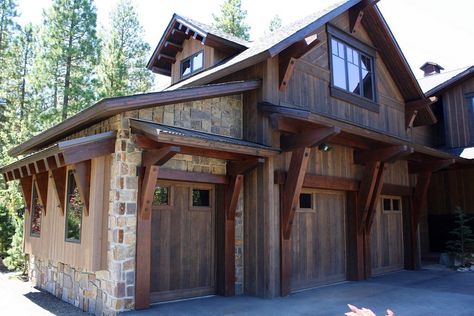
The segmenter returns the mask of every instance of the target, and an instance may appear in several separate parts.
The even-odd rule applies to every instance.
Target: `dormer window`
[[[203,55],[204,55],[203,51],[201,51],[181,61],[181,77],[183,78],[188,76],[194,73],[203,68],[204,62]]]
[[[375,81],[374,70],[374,61],[375,51],[369,46],[359,41],[348,34],[334,27],[328,25],[330,58],[331,66],[331,94],[332,96],[354,104],[375,112],[379,111],[376,101]]]

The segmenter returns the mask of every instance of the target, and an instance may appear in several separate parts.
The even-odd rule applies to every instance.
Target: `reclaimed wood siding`
[[[461,147],[474,145],[474,110],[468,99],[467,99],[465,94],[474,93],[474,77],[450,89],[442,95],[442,100],[445,120],[446,138],[448,147]]]
[[[81,243],[65,242],[65,216],[58,207],[59,201],[53,185],[51,177],[48,183],[48,197],[46,215],[43,212],[41,220],[41,232],[40,237],[34,237],[30,235],[30,225],[31,217],[29,212],[25,213],[25,234],[24,249],[27,254],[37,256],[43,259],[50,260],[71,265],[73,267],[83,269],[89,272],[94,272],[106,268],[106,257],[104,254],[106,244],[102,241],[107,239],[107,235],[103,228],[103,224],[107,226],[106,222],[104,223],[104,212],[107,213],[108,203],[108,188],[110,180],[110,174],[105,170],[110,168],[110,157],[100,157],[92,160],[91,171],[90,204],[89,217],[84,214],[82,218],[81,239]]]
[[[379,113],[372,112],[344,101],[331,97],[329,90],[331,76],[329,62],[327,36],[326,30],[323,26],[317,32],[320,43],[308,53],[297,61],[294,72],[285,91],[280,93],[280,105],[308,109],[316,113],[366,127],[398,137],[407,138],[405,127],[404,100],[378,53],[375,59],[375,67],[376,93],[380,109]],[[330,22],[347,33],[349,29],[349,21],[348,14],[344,13]],[[364,29],[360,27],[354,37],[369,45],[373,45]]]

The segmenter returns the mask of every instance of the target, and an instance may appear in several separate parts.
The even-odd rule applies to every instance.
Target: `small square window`
[[[41,229],[41,218],[43,210],[43,206],[40,202],[39,196],[38,196],[35,183],[33,185],[32,195],[31,218],[30,235],[34,237],[40,237]]]
[[[391,203],[391,199],[387,198],[384,198],[383,201],[383,207],[384,211],[390,211],[392,208]]]
[[[169,205],[169,198],[170,188],[168,187],[159,187],[159,186],[155,188],[153,200],[153,206],[162,206]]]
[[[192,206],[195,207],[210,207],[210,190],[204,189],[192,189]]]
[[[392,210],[395,211],[400,211],[401,207],[400,209],[400,200],[398,199],[393,199],[392,202]]]
[[[79,242],[81,238],[82,216],[84,207],[74,176],[74,171],[70,170],[68,173],[67,181],[66,212],[66,241]]]
[[[299,197],[299,208],[304,209],[312,209],[312,194],[308,193],[301,193]]]

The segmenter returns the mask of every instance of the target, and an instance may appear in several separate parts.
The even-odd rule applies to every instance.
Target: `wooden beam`
[[[405,124],[407,131],[410,127],[411,129],[414,125],[414,122],[418,113],[418,110],[413,111],[409,112],[407,110],[405,113]]]
[[[44,173],[39,173],[35,175],[35,180],[38,192],[41,202],[42,205],[44,209],[44,214],[46,217],[47,208],[48,192],[49,172],[42,172]]]
[[[349,9],[349,20],[350,32],[352,33],[356,33],[358,28],[359,28],[364,14],[364,10],[369,7],[374,5],[380,0],[362,0],[362,1],[355,5]]]
[[[391,146],[368,150],[358,150],[354,151],[354,163],[364,165],[375,161],[392,162],[396,160],[411,154],[414,152],[414,149],[405,145],[400,145],[396,146]]]
[[[160,166],[164,164],[177,154],[181,152],[180,148],[176,146],[168,146],[157,149],[144,151],[142,155],[142,165],[145,166],[158,165]]]
[[[443,160],[419,161],[409,161],[408,166],[409,173],[413,174],[414,173],[420,173],[429,171],[430,172],[435,172],[442,169],[447,167],[455,163],[455,159],[445,159]]]
[[[66,191],[67,171],[67,167],[62,167],[55,169],[51,170],[52,177],[53,181],[53,186],[57,195],[57,196],[59,203],[58,207],[60,208],[62,216],[63,215],[65,214],[65,205]]]
[[[346,199],[347,236],[347,253],[346,257],[347,269],[347,279],[351,281],[359,281],[365,279],[365,258],[364,254],[365,242],[365,231],[362,230],[360,226],[361,225],[360,220],[361,215],[357,207],[358,203],[358,196],[357,192],[347,192]]]
[[[115,144],[116,140],[115,133],[111,133],[106,137],[99,137],[95,140],[92,138],[90,142],[82,144],[76,144],[75,140],[65,142],[61,142],[58,146],[62,151],[62,153],[64,160],[64,164],[68,165],[73,164],[109,154],[113,153],[115,150]],[[76,140],[80,143],[80,138]]]
[[[137,222],[137,245],[136,268],[135,308],[139,310],[148,308],[150,305],[150,284],[151,262],[151,216],[153,197],[159,173],[159,167],[152,165],[146,167],[139,193],[140,192],[139,210]]]
[[[340,132],[340,128],[336,127],[325,127],[319,128],[298,134],[288,135],[280,135],[280,144],[281,150],[285,152],[294,150],[303,147],[312,147],[317,146],[322,143],[329,140],[332,137]]]
[[[294,70],[296,61],[297,59],[293,57],[292,57],[286,62],[280,62],[279,65],[279,72],[281,77],[280,81],[280,85],[279,87],[280,91],[284,91],[288,85],[289,82]]]
[[[306,173],[304,177],[303,183],[303,187],[307,188],[322,189],[338,190],[345,191],[357,191],[359,186],[359,181],[353,179],[337,177],[316,175],[317,174],[310,174]],[[274,183],[282,185],[286,182],[287,172],[282,170],[275,170],[274,179]]]
[[[166,47],[174,49],[179,52],[181,52],[183,50],[183,46],[179,44],[178,44],[170,41],[166,41],[164,44],[164,47]]]
[[[74,178],[80,195],[85,208],[85,213],[87,217],[89,215],[90,197],[90,193],[91,171],[91,160],[87,160],[75,164]]]
[[[418,110],[424,109],[429,106],[437,102],[438,98],[435,96],[431,96],[431,97],[424,99],[417,100],[408,102],[405,105],[405,111],[412,112]]]
[[[376,206],[376,202],[380,193],[383,182],[383,178],[384,166],[383,162],[377,161],[370,163],[366,165],[363,176],[358,193],[358,206],[357,204],[358,213],[360,213],[360,228],[367,230],[368,220],[372,215],[375,211]]]
[[[24,198],[24,202],[27,209],[30,213],[31,215],[32,198],[33,182],[33,178],[32,176],[28,176],[19,179],[23,197]]]
[[[229,184],[229,177],[225,175],[212,174],[208,173],[196,172],[192,172],[176,170],[172,169],[160,168],[159,179],[166,180],[182,181],[191,182],[203,183],[222,184]]]
[[[165,60],[170,61],[168,62],[174,63],[176,62],[176,58],[175,57],[164,54],[158,54],[158,60],[162,59]]]
[[[266,160],[263,158],[258,157],[254,157],[252,158],[235,161],[229,161],[227,164],[227,174],[231,176],[240,175],[244,174],[257,167],[259,164],[263,164]]]

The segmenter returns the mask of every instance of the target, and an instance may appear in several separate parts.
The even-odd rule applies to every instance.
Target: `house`
[[[425,96],[374,1],[343,0],[254,43],[245,42],[185,17],[174,14],[147,66],[152,71],[170,76],[173,84],[161,92],[105,99],[9,151],[12,156],[26,156],[0,170],[7,181],[19,180],[25,197],[25,252],[30,255],[30,274],[34,284],[93,314],[114,314],[123,310],[148,308],[151,303],[215,294],[225,296],[242,294],[267,298],[284,296],[298,290],[345,280],[363,280],[379,273],[420,267],[418,227],[432,173],[466,161],[429,144],[431,127],[438,120],[432,107],[437,98]]]
[[[419,80],[422,87],[427,97],[435,97],[439,100],[433,105],[439,122],[430,126],[431,145],[457,156],[468,159],[473,159],[474,137],[474,65],[444,72],[442,67],[435,63],[425,63],[422,67],[426,75]],[[460,163],[454,168],[440,171],[433,175],[429,191],[428,208],[423,212],[421,224],[421,242],[423,254],[444,252],[446,248],[446,242],[452,239],[451,230],[455,227],[453,213],[456,207],[460,207],[468,213],[474,214],[474,201],[470,193],[474,188],[474,171],[469,164]]]

